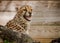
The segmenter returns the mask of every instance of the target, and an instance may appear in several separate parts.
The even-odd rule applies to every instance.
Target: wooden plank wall
[[[0,4],[0,23],[1,25],[5,25],[8,21],[12,19],[16,13],[15,7],[16,8],[18,6],[22,7],[20,6],[27,4],[32,6],[33,10],[33,15],[31,23],[31,29],[29,31],[30,34],[28,35],[37,40],[39,40],[43,43],[46,43],[44,42],[48,43],[47,40],[49,40],[49,41],[54,38],[60,37],[60,4],[59,6],[60,2],[60,1],[2,1]],[[43,41],[43,39],[44,39],[44,40]]]

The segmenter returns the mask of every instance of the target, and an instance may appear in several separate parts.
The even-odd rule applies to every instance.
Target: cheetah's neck
[[[27,34],[29,34],[28,31],[30,27],[30,23],[25,21],[27,20],[23,19],[25,18],[20,17],[17,15],[16,15],[13,20],[14,20],[14,22],[18,23],[16,24],[22,26],[20,27],[25,26],[23,28],[25,29]]]

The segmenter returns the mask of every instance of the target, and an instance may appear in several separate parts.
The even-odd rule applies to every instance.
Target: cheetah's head
[[[22,7],[17,9],[18,11],[19,14],[20,12],[20,17],[22,17],[26,20],[29,21],[31,21],[32,11],[32,7],[28,5],[26,5],[22,6]],[[19,9],[20,9],[20,10],[19,11]]]

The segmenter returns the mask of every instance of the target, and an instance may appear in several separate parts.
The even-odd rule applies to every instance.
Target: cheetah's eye
[[[28,10],[24,9],[22,10],[26,11]]]

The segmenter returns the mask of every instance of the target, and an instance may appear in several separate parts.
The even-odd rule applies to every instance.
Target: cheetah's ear
[[[16,9],[17,12],[19,8],[18,7],[14,8]]]

